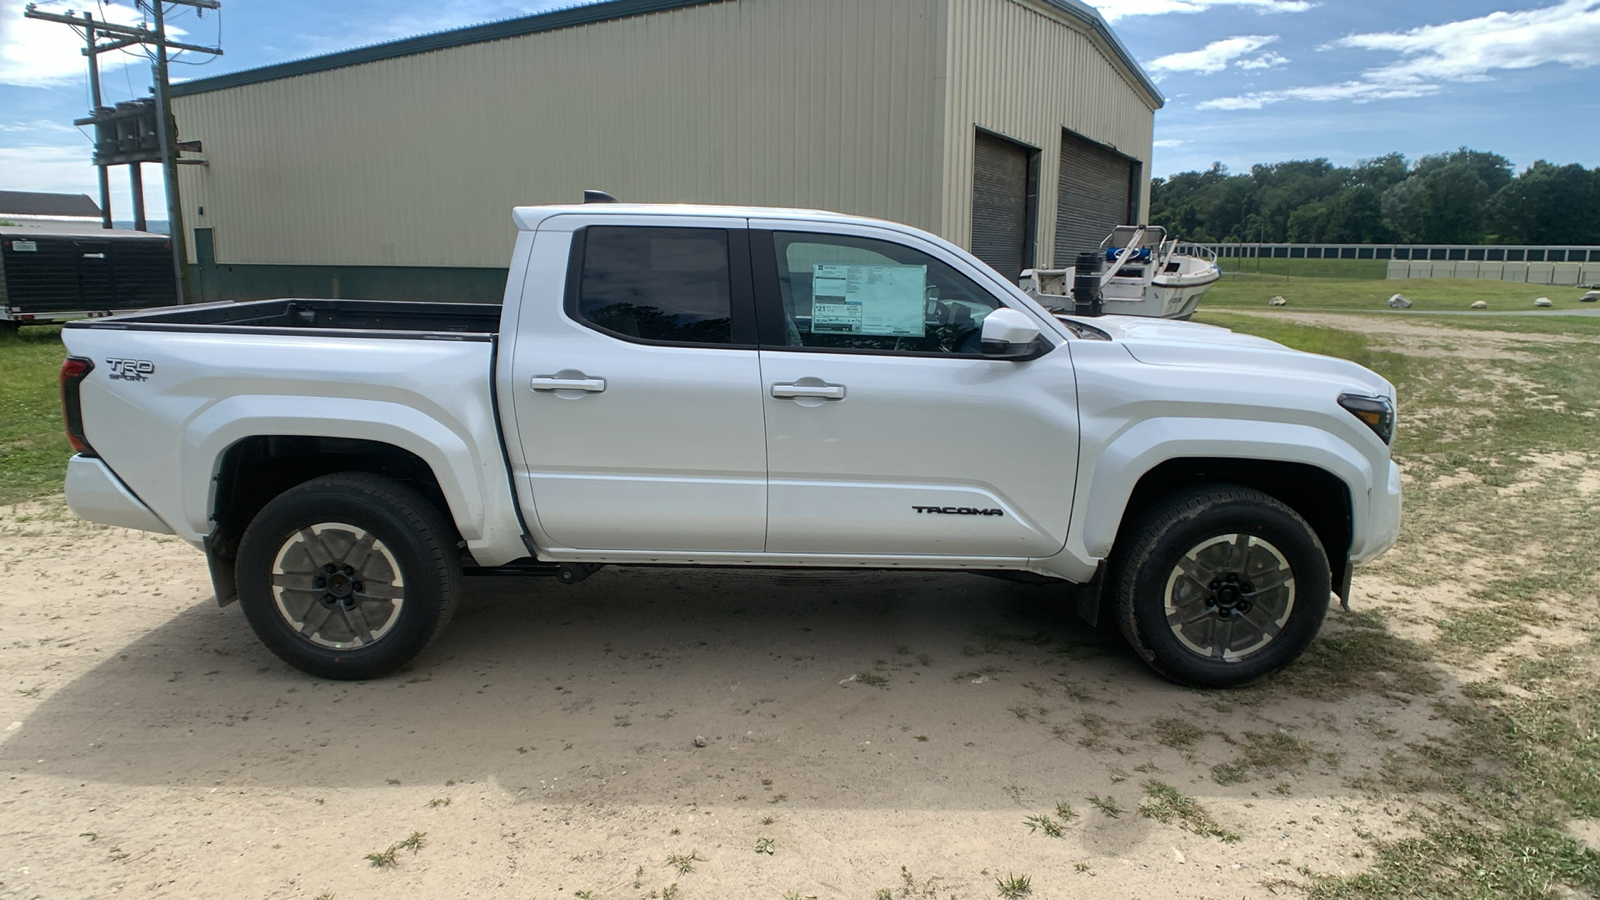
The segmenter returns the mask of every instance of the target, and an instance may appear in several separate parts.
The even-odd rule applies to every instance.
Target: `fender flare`
[[[498,455],[492,462],[482,459],[473,444],[444,424],[409,406],[384,401],[324,397],[309,405],[303,397],[253,395],[230,397],[201,411],[182,427],[180,454],[185,515],[190,532],[203,535],[211,531],[210,521],[215,502],[215,480],[226,451],[244,438],[279,435],[348,438],[388,444],[414,454],[429,466],[450,508],[446,511],[466,541],[474,541],[484,537],[486,505],[481,488],[484,479],[463,480],[462,473],[490,474],[485,470],[499,467]]]
[[[1298,463],[1324,470],[1343,482],[1350,492],[1353,533],[1362,534],[1368,512],[1367,498],[1376,481],[1371,462],[1360,450],[1321,428],[1297,424],[1203,418],[1161,417],[1142,421],[1115,436],[1095,457],[1092,467],[1080,473],[1080,483],[1090,486],[1088,498],[1075,512],[1073,534],[1077,534],[1076,548],[1086,559],[1102,559],[1109,556],[1127,510],[1128,503],[1139,480],[1161,463],[1182,458],[1216,458]]]

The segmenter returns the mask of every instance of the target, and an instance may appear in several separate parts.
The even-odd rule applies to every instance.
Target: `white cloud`
[[[1207,74],[1223,71],[1232,62],[1277,40],[1276,35],[1243,35],[1215,41],[1198,50],[1169,54],[1155,59],[1145,67],[1153,73],[1176,72],[1193,72]]]
[[[1489,79],[1491,71],[1523,69],[1554,62],[1582,69],[1600,64],[1600,0],[1570,0],[1550,7],[1514,12],[1496,12],[1477,18],[1418,28],[1403,32],[1357,34],[1333,42],[1331,46],[1394,51],[1403,59],[1367,73],[1370,79],[1468,81]]]
[[[1396,32],[1364,33],[1341,38],[1326,45],[1335,49],[1353,48],[1399,53],[1400,60],[1364,71],[1359,78],[1333,84],[1266,91],[1203,101],[1197,109],[1254,109],[1289,100],[1366,102],[1426,96],[1440,92],[1447,83],[1490,81],[1498,71],[1527,69],[1550,63],[1585,69],[1600,64],[1600,0],[1567,0],[1552,6],[1516,12],[1496,12],[1480,17]]]
[[[91,161],[92,154],[88,141],[78,145],[48,146],[0,147],[0,190],[11,190],[84,194],[99,202],[97,172]],[[159,166],[148,165],[143,168],[147,215],[152,219],[166,219],[164,185]],[[131,192],[125,166],[112,169],[111,184],[113,214],[119,220],[132,220]]]
[[[48,87],[87,82],[87,65],[83,55],[84,39],[74,28],[59,23],[25,19],[23,2],[9,0],[0,4],[0,83],[28,87]],[[120,3],[104,2],[95,9],[96,17],[116,24],[139,26],[142,15],[126,0]],[[100,60],[102,72],[125,65],[147,63],[135,47],[126,52],[102,54]],[[62,13],[74,8],[62,2],[40,3],[44,11]],[[168,35],[178,39],[186,34],[180,27],[168,26]]]
[[[1294,13],[1306,11],[1319,5],[1309,0],[1090,0],[1108,22],[1139,15],[1159,15],[1173,13],[1201,13],[1220,6],[1244,7],[1263,13]]]
[[[1186,139],[1160,139],[1153,141],[1152,146],[1159,149],[1173,148],[1193,142]]]
[[[1274,52],[1269,52],[1252,59],[1241,59],[1233,64],[1238,68],[1248,71],[1260,70],[1274,68],[1284,65],[1290,62],[1288,58]]]
[[[1254,109],[1289,100],[1301,100],[1319,102],[1337,101],[1341,100],[1362,103],[1379,100],[1421,97],[1437,93],[1442,89],[1442,85],[1426,84],[1404,84],[1386,85],[1363,81],[1350,81],[1341,83],[1258,92],[1239,96],[1217,98],[1201,102],[1196,108],[1202,110],[1216,109],[1223,110]]]

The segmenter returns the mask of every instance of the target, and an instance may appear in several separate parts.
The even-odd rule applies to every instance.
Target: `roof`
[[[168,240],[169,236],[161,233],[145,232],[128,229],[98,229],[75,231],[58,231],[45,227],[37,228],[0,226],[0,237],[25,240],[40,239],[98,240],[107,239],[125,240],[132,239],[157,239]]]
[[[0,215],[66,217],[99,218],[102,210],[85,194],[64,194],[0,190]]]
[[[539,14],[507,19],[383,43],[175,84],[170,88],[173,96],[193,95],[469,45],[698,6],[724,2],[729,0],[611,0]],[[1078,22],[1106,42],[1115,55],[1159,105],[1164,104],[1163,95],[1098,12],[1081,0],[1040,0]]]

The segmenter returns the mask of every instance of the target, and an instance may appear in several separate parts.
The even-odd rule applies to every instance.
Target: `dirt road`
[[[1178,689],[1154,677],[1119,644],[1055,612],[1052,591],[973,576],[607,569],[575,588],[541,580],[477,579],[443,643],[398,676],[370,683],[324,683],[282,665],[256,642],[236,607],[216,607],[200,555],[180,541],[75,522],[55,503],[15,508],[2,520],[0,749],[0,897],[348,897],[645,897],[676,883],[682,898],[900,895],[909,874],[916,896],[993,897],[998,876],[1028,875],[1036,896],[1252,896],[1304,866],[1330,874],[1360,867],[1358,830],[1388,832],[1396,810],[1350,782],[1376,776],[1386,742],[1430,727],[1404,695],[1321,699],[1316,683],[1287,680],[1262,693],[1211,694]],[[1138,813],[1148,782],[1163,782],[1198,800],[1238,842],[1197,835]],[[367,860],[418,832],[422,841],[382,869]],[[1054,838],[1024,820],[1042,814],[1064,829]],[[668,855],[696,856],[688,873],[666,864]],[[1115,801],[1118,817],[1092,806],[1091,796]]]

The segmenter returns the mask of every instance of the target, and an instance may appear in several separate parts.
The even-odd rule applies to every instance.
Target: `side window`
[[[773,234],[780,294],[784,309],[786,345],[796,347],[847,349],[871,351],[978,355],[982,319],[1002,304],[992,295],[944,263],[920,251],[891,242],[838,235],[778,232]]]
[[[732,343],[729,245],[728,232],[718,229],[673,228],[621,226],[591,226],[583,231],[582,269],[571,314],[584,321],[619,336],[653,341],[723,344]]]

